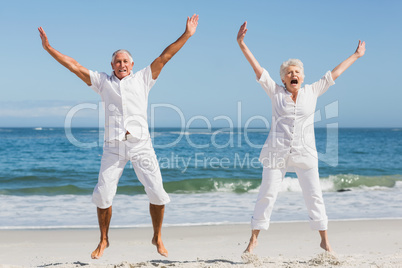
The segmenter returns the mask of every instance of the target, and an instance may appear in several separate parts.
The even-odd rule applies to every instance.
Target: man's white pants
[[[139,180],[143,185],[147,195],[151,204],[158,205],[163,205],[169,203],[170,199],[163,187],[162,178],[158,162],[150,138],[145,140],[139,140],[128,134],[124,141],[116,140],[105,142],[98,182],[94,190],[92,200],[95,205],[102,209],[110,207],[117,190],[117,185],[125,166],[130,159],[136,174]]]
[[[263,171],[261,187],[260,188],[251,223],[253,230],[267,230],[269,227],[272,210],[278,194],[281,188],[280,185],[286,173],[287,168],[279,169],[272,169],[264,167]],[[327,230],[328,225],[328,221],[319,180],[319,176],[318,167],[310,169],[303,169],[294,167],[302,190],[310,221],[310,225],[313,230]]]

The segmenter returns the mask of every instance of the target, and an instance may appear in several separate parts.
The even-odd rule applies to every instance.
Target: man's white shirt
[[[120,80],[113,73],[109,75],[105,73],[99,73],[90,70],[91,88],[100,95],[104,104],[105,114],[105,141],[118,140],[123,140],[127,131],[134,137],[141,140],[148,139],[149,135],[147,116],[148,98],[149,92],[156,80],[152,79],[152,75],[151,66],[147,67],[135,73],[132,72],[127,76]]]

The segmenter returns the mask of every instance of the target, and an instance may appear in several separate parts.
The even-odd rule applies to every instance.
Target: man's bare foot
[[[161,255],[165,257],[168,257],[168,252],[166,248],[165,248],[163,243],[161,239],[158,239],[154,237],[152,240],[152,244],[156,246],[157,248],[157,252]]]
[[[102,240],[98,245],[98,247],[92,252],[91,257],[93,259],[100,259],[98,258],[102,257],[104,251],[108,246],[109,248],[109,244],[108,240]]]

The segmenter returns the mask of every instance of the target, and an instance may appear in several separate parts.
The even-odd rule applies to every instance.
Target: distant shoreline
[[[37,128],[46,129],[65,129],[65,127],[61,126],[0,126],[0,129],[39,129]],[[391,129],[401,130],[402,132],[402,126],[397,126],[395,127],[338,127],[338,129],[352,129],[350,130],[357,129],[355,130],[370,129],[374,130],[376,129],[380,130],[382,129],[386,130],[387,129],[393,130]],[[91,126],[87,126],[89,127],[73,127],[70,129],[99,129],[103,131],[104,131],[104,127]],[[150,127],[149,131],[161,129],[162,130],[170,129],[174,129],[178,130],[182,129],[181,127],[177,127],[171,126],[173,127],[158,127],[151,129]],[[229,128],[225,126],[221,126],[223,127],[211,127],[211,130],[228,129],[238,130],[239,128]],[[191,128],[183,128],[186,130],[205,130],[209,128],[197,127],[193,127]],[[250,128],[250,127],[246,129],[252,130],[265,130],[269,131],[269,129],[261,127],[262,128],[256,127],[254,127]],[[328,127],[326,127],[318,126],[320,127],[315,127],[315,129],[326,129]],[[247,128],[241,127],[240,129],[243,130]]]
[[[59,231],[68,230],[98,230],[99,226],[95,225],[89,226],[81,226],[17,226],[16,227],[10,226],[0,226],[0,232],[11,231],[54,231],[61,230]],[[251,225],[247,222],[213,222],[209,223],[173,224],[163,224],[163,228],[196,227],[202,227],[225,226],[230,226]],[[391,217],[387,218],[359,218],[341,219],[337,219],[329,220],[330,223],[345,222],[382,221],[402,221],[402,217]],[[146,224],[144,225],[111,225],[110,229],[120,230],[133,229],[137,229],[150,228],[153,226],[150,224]],[[271,221],[271,224],[306,224],[309,222],[306,220],[297,220],[291,221]]]

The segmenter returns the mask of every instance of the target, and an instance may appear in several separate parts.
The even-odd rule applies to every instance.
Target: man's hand
[[[184,33],[173,43],[166,48],[159,57],[158,57],[151,63],[152,77],[153,79],[157,79],[162,69],[165,65],[183,46],[191,36],[195,33],[198,23],[199,16],[195,14],[190,18],[190,17],[187,18],[186,29]]]
[[[191,18],[189,17],[188,16],[186,26],[186,30],[185,32],[191,36],[194,34],[198,25],[198,23],[199,15],[194,14]]]
[[[361,42],[361,40],[359,40],[359,43],[357,48],[355,52],[355,53],[358,58],[362,57],[365,53],[365,41]]]
[[[38,29],[40,33],[40,37],[42,41],[42,45],[45,50],[47,50],[50,46],[47,36],[43,28],[41,27],[38,28]]]
[[[245,21],[241,26],[238,33],[237,37],[237,41],[239,44],[243,41],[245,36],[248,29],[247,28],[247,21]]]
[[[45,50],[56,60],[65,67],[75,74],[83,81],[88,85],[90,86],[91,84],[90,75],[89,70],[82,66],[75,60],[72,58],[61,53],[52,47],[50,45],[46,34],[43,28],[39,27],[38,29],[40,34],[40,37],[42,41],[42,45]]]

